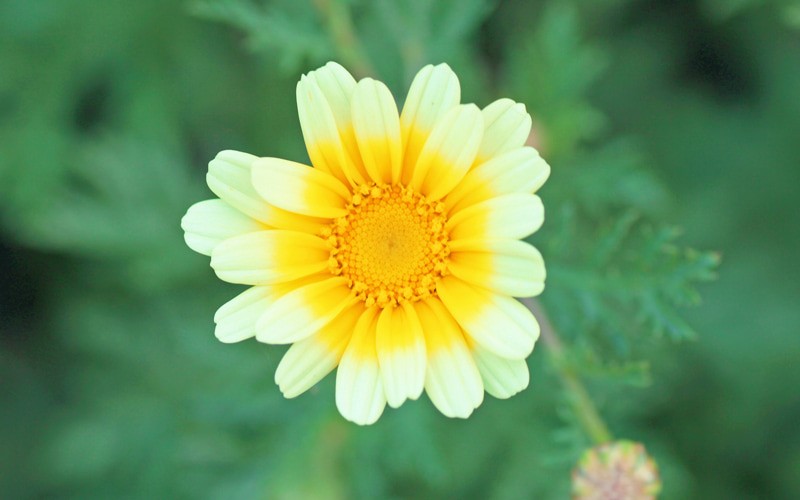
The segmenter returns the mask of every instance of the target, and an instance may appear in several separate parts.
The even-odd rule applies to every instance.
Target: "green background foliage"
[[[0,4],[0,405],[0,497],[11,498],[568,498],[570,467],[590,443],[557,374],[565,370],[581,378],[615,436],[642,441],[661,466],[665,499],[800,499],[800,321],[798,193],[800,182],[800,6],[793,1],[735,0],[484,1],[480,0],[211,0],[183,1],[3,0]],[[423,64],[447,61],[461,77],[464,100],[484,105],[503,95],[525,103],[533,117],[537,143],[554,170],[542,192],[548,221],[533,238],[548,264],[548,286],[541,299],[567,350],[558,361],[540,344],[529,360],[531,387],[507,402],[489,398],[467,421],[444,419],[425,398],[386,413],[376,425],[362,429],[340,419],[334,405],[332,376],[298,399],[284,401],[271,378],[284,349],[254,342],[223,346],[213,338],[213,312],[240,289],[217,281],[206,259],[184,246],[178,221],[190,204],[211,196],[204,184],[205,165],[222,148],[307,161],[293,98],[299,74],[336,59],[358,74],[383,78],[401,101],[413,75]]]

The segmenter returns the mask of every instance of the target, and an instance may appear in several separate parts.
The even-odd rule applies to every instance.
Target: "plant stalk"
[[[371,64],[355,31],[349,8],[342,0],[314,0],[314,4],[326,24],[331,37],[343,64],[354,73],[357,79],[369,76],[377,76]]]
[[[543,342],[550,352],[562,383],[569,394],[569,398],[575,412],[587,436],[597,445],[609,442],[614,438],[596,408],[585,387],[578,376],[566,361],[565,349],[548,316],[538,300],[528,298],[520,300],[536,317],[540,325],[540,336]]]

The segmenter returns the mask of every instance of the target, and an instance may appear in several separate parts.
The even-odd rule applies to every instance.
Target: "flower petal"
[[[530,134],[532,123],[531,117],[527,112],[524,104],[516,103],[512,99],[503,98],[495,101],[482,110],[486,128],[475,163],[482,163],[505,152],[522,147],[525,143]]]
[[[374,182],[389,184],[399,182],[402,168],[402,142],[397,107],[389,89],[382,83],[366,77],[358,83],[352,98],[352,110],[353,124],[360,153],[366,170]]]
[[[471,339],[481,346],[499,356],[511,359],[523,359],[531,353],[536,339],[539,333],[539,325],[529,310],[517,300],[507,296],[495,294],[486,290],[472,286],[453,276],[448,276],[438,281],[437,292],[443,303]]]
[[[434,298],[416,302],[414,306],[424,330],[428,360],[425,377],[425,390],[432,402],[445,416],[453,418],[466,418],[482,403],[484,390],[479,372],[469,350],[461,329],[439,300]]]
[[[211,265],[219,278],[227,282],[254,285],[264,285],[294,280],[323,271],[328,268],[329,250],[326,242],[318,237],[296,231],[276,230],[267,230],[242,235],[227,239],[215,247],[211,257]]]
[[[193,250],[204,255],[210,256],[215,246],[222,241],[231,237],[251,232],[267,229],[265,225],[245,215],[222,200],[212,199],[196,203],[191,206],[181,221],[181,226],[184,231],[184,238],[188,246]]]
[[[550,173],[550,167],[539,155],[535,149],[528,147],[524,147],[509,151],[480,164],[468,172],[460,183],[447,197],[445,201],[448,207],[448,213],[453,214],[470,205],[498,196],[511,193],[532,193],[538,190],[548,178]]]
[[[350,197],[350,192],[346,186],[330,174],[298,163],[276,158],[261,158],[254,161],[252,168],[252,182],[257,192],[272,205],[294,213],[315,217],[334,218],[346,215],[346,207]]]
[[[407,399],[417,399],[424,389],[426,359],[425,340],[422,327],[413,308],[408,302],[399,307],[385,307],[379,317],[376,328],[376,346],[381,374],[388,404],[396,409]]]
[[[460,103],[460,85],[457,77],[447,64],[441,64],[436,66],[428,65],[421,69],[414,78],[410,88],[400,117],[404,148],[403,183],[408,184],[420,153],[436,123],[453,107]]]
[[[356,325],[351,339],[340,361],[336,381],[336,406],[344,418],[360,425],[368,425],[373,423],[381,416],[386,404],[386,398],[380,376],[379,363],[376,348],[376,335],[377,309],[373,307],[365,311]]]
[[[450,217],[446,226],[452,242],[459,239],[522,239],[537,231],[544,221],[544,208],[539,197],[532,194],[514,193],[493,198],[470,206]]]
[[[317,169],[331,174],[341,181],[355,184],[364,182],[367,178],[363,168],[353,130],[351,111],[351,99],[356,86],[356,81],[343,67],[333,61],[324,66],[303,76],[297,86],[298,113],[303,134],[311,162]]]
[[[463,178],[469,170],[475,159],[483,132],[483,118],[477,106],[471,104],[453,107],[438,121],[425,144],[414,169],[411,180],[411,186],[435,201],[448,194]]]
[[[213,318],[216,324],[215,335],[219,341],[226,343],[235,343],[253,337],[255,333],[255,325],[257,320],[266,309],[282,292],[274,286],[254,286],[246,290],[220,307]]]
[[[355,304],[336,317],[327,325],[321,328],[319,332],[307,338],[294,343],[285,354],[278,366],[275,375],[275,381],[285,398],[293,398],[303,393],[321,380],[337,366],[343,353],[351,338],[354,327],[364,311],[363,305]]]
[[[288,212],[270,204],[256,192],[251,179],[251,171],[252,165],[258,158],[250,154],[234,151],[222,151],[209,164],[209,168],[206,178],[208,186],[217,196],[242,213],[270,226],[285,229],[301,230],[307,232],[318,232],[320,225],[320,221]]]
[[[332,277],[302,286],[282,296],[266,309],[256,323],[256,339],[261,342],[272,344],[286,344],[299,341],[316,333],[356,300],[345,282],[344,278]]]
[[[471,284],[502,294],[517,297],[529,297],[538,295],[542,292],[546,275],[543,258],[537,249],[528,243],[518,240],[458,240],[451,243],[451,251],[448,268],[453,275]]]
[[[514,360],[500,357],[474,344],[472,352],[481,375],[486,392],[499,399],[506,399],[520,392],[528,387],[530,378],[529,370],[526,361],[522,359]]]

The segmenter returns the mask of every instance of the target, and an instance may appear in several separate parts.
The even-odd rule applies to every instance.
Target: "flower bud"
[[[573,500],[654,500],[662,487],[656,463],[646,452],[644,446],[640,443],[621,440],[600,445],[586,451],[579,460],[572,474],[572,482]]]

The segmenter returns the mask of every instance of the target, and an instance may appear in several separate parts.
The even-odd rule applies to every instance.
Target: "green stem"
[[[608,428],[596,408],[585,387],[578,376],[566,361],[565,349],[546,313],[539,302],[534,299],[522,299],[522,303],[532,311],[538,319],[541,329],[540,335],[543,343],[548,347],[562,383],[568,392],[573,409],[589,438],[596,444],[610,442],[613,438]]]
[[[357,78],[376,75],[355,31],[349,9],[342,0],[314,0],[314,4],[326,23],[342,63],[352,71]]]

